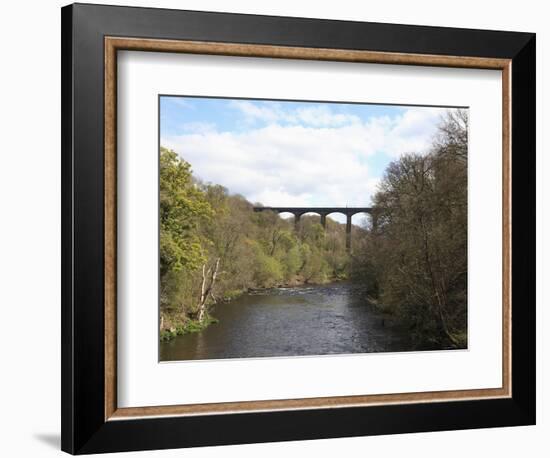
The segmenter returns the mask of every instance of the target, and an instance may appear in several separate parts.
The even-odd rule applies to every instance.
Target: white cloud
[[[280,103],[272,102],[264,104],[253,103],[245,100],[231,101],[231,106],[240,111],[244,115],[247,122],[252,124],[258,121],[269,123],[277,123],[302,124],[312,126],[338,126],[351,123],[357,123],[361,121],[357,116],[341,113],[337,113],[326,105],[305,107],[301,107],[296,109],[284,109]]]
[[[266,122],[275,122],[285,117],[286,113],[280,106],[280,104],[272,103],[269,105],[260,105],[244,100],[235,100],[230,103],[230,106],[242,112],[248,122],[252,123],[258,120]]]
[[[307,125],[316,126],[337,126],[352,123],[359,123],[360,120],[357,116],[339,113],[335,113],[326,106],[317,106],[315,107],[301,108],[297,110],[297,115],[300,121]]]
[[[224,132],[198,127],[180,135],[161,138],[163,146],[171,148],[192,165],[195,175],[205,181],[223,185],[233,193],[243,194],[250,202],[259,202],[268,206],[361,206],[368,205],[380,179],[373,170],[406,152],[425,152],[429,147],[441,109],[409,108],[401,115],[393,117],[383,116],[369,118],[365,123],[353,116],[342,120],[328,109],[314,112],[307,108],[292,112],[304,125],[282,120],[291,115],[275,105],[262,107],[239,100],[243,113],[248,112],[252,118],[260,118],[268,124],[239,132]]]

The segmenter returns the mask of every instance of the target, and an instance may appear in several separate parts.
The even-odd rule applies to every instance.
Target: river
[[[400,324],[374,310],[365,300],[361,288],[346,282],[324,285],[280,288],[248,293],[230,302],[217,305],[212,313],[220,321],[200,332],[180,336],[160,344],[160,361],[314,355],[407,351],[414,349],[407,330]]]

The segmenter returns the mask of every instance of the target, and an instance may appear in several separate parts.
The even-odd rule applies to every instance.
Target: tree
[[[347,277],[348,255],[345,249],[345,234],[343,226],[333,221],[327,221],[327,231],[318,222],[318,216],[303,216],[299,231],[295,230],[294,222],[283,219],[276,213],[267,211],[255,213],[251,203],[239,195],[233,195],[224,187],[216,184],[199,182],[192,175],[191,166],[172,151],[161,147],[160,188],[161,338],[170,338],[177,334],[201,330],[213,320],[210,314],[212,307],[251,289],[307,283],[320,283]]]
[[[192,177],[190,164],[179,158],[175,152],[161,147],[160,158],[160,263],[161,277],[170,271],[177,272],[185,269],[192,270],[197,269],[203,260],[201,249],[201,240],[197,230],[200,222],[211,218],[213,211],[204,194],[194,181]]]
[[[465,346],[467,315],[466,299],[467,295],[467,113],[463,110],[452,110],[441,121],[432,149],[426,154],[408,153],[388,166],[378,191],[373,200],[377,218],[377,228],[370,231],[369,241],[362,254],[362,275],[379,295],[379,301],[384,307],[407,320],[420,341],[443,343],[455,346]]]
[[[171,327],[165,318],[170,308],[185,317],[193,307],[191,297],[194,292],[194,283],[193,278],[197,270],[204,261],[202,245],[203,241],[198,230],[200,224],[205,221],[209,221],[213,213],[212,208],[206,200],[205,195],[193,179],[190,164],[179,158],[175,152],[161,147],[160,154],[160,274],[161,288],[160,293],[161,317],[161,332],[164,327]]]

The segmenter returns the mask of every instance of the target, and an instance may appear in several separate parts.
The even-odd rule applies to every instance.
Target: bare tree
[[[201,291],[200,298],[198,306],[198,313],[197,318],[199,322],[203,322],[204,318],[206,317],[207,307],[207,302],[209,297],[215,301],[215,298],[213,294],[213,290],[218,272],[220,264],[220,258],[217,258],[214,265],[206,269],[206,264],[203,264],[202,269],[202,274]]]

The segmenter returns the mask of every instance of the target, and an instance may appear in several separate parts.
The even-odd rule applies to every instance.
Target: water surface
[[[160,361],[261,357],[340,354],[401,351],[414,350],[407,328],[377,312],[368,304],[362,291],[358,286],[348,283],[334,283],[329,285],[282,288],[248,293],[230,302],[217,305],[211,314],[220,320],[199,333],[183,335],[160,344]]]

